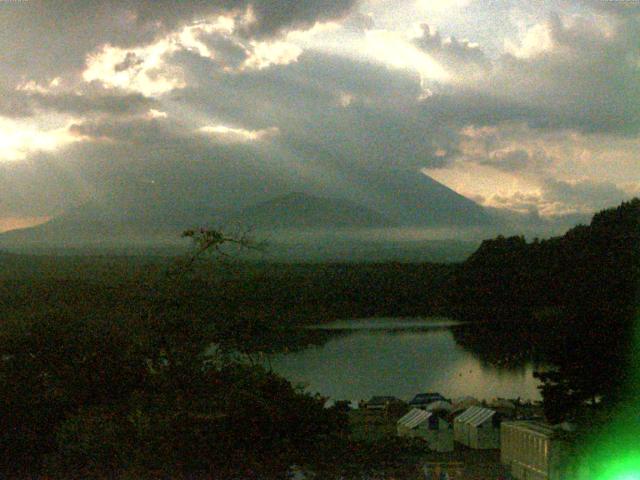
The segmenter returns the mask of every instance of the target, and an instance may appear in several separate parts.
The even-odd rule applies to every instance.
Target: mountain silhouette
[[[73,207],[44,224],[0,234],[0,248],[59,247],[131,243],[178,242],[182,230],[204,226],[223,229],[232,224],[264,230],[283,228],[294,229],[362,229],[412,226],[423,227],[460,227],[491,226],[497,223],[496,217],[479,205],[419,172],[409,171],[390,171],[383,174],[371,171],[354,174],[346,178],[351,188],[335,188],[330,185],[300,185],[287,191],[285,182],[259,186],[258,179],[246,180],[236,178],[228,185],[223,177],[210,186],[209,195],[203,185],[190,189],[182,185],[124,185],[117,191]]]
[[[393,221],[376,211],[347,200],[332,198],[326,198],[300,192],[295,192],[246,207],[223,216],[223,223],[234,223],[261,229],[294,228],[346,228],[387,227],[396,225]]]

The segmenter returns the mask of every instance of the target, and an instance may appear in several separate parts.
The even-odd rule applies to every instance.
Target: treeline
[[[563,236],[540,241],[526,242],[524,237],[501,237],[483,242],[478,250],[460,266],[446,287],[444,294],[446,303],[461,313],[479,314],[518,309],[532,312],[551,307],[569,308],[584,311],[616,310],[633,305],[637,291],[640,259],[640,200],[634,200],[596,214],[589,226],[576,226]]]
[[[597,213],[588,226],[577,226],[561,237],[527,243],[523,237],[498,238],[485,241],[471,257],[457,268],[444,287],[442,294],[443,303],[452,315],[462,318],[489,322],[479,322],[475,328],[457,333],[457,340],[466,347],[489,358],[505,348],[509,349],[508,356],[517,359],[522,353],[543,359],[555,368],[539,373],[547,416],[555,421],[594,415],[591,409],[625,400],[634,377],[635,323],[640,283],[640,200],[636,199]]]
[[[203,278],[201,285],[205,292],[213,284],[220,282],[219,308],[228,309],[229,316],[236,313],[260,315],[276,315],[280,321],[287,318],[296,323],[318,323],[340,318],[359,318],[377,316],[410,316],[431,314],[437,306],[437,297],[434,293],[454,269],[451,265],[424,264],[385,263],[381,264],[344,264],[255,266],[243,265],[237,266],[225,275]]]
[[[294,324],[324,322],[340,318],[357,318],[375,316],[410,316],[431,314],[438,304],[437,290],[454,269],[454,265],[397,263],[369,264],[275,264],[250,263],[228,260],[224,263],[206,260],[199,264],[195,276],[184,280],[172,278],[171,272],[179,259],[122,257],[38,257],[13,256],[0,257],[0,314],[23,311],[32,312],[39,309],[72,306],[80,311],[140,311],[159,298],[158,283],[187,281],[180,288],[189,301],[189,308],[205,314],[223,315],[231,319],[239,317],[257,317],[279,323]]]

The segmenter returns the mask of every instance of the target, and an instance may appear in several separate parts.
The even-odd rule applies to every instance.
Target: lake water
[[[465,328],[461,324],[445,319],[367,319],[334,322],[326,325],[313,327],[338,333],[321,346],[313,346],[297,352],[279,355],[272,359],[272,368],[295,384],[304,384],[308,391],[328,396],[334,400],[345,399],[356,400],[369,398],[375,395],[392,395],[409,401],[417,392],[436,391],[451,399],[469,395],[480,399],[505,398],[539,399],[538,382],[533,376],[534,366],[530,362],[515,368],[498,367],[488,364],[456,343],[451,328]]]

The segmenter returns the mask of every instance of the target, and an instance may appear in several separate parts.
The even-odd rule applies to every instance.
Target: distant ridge
[[[353,191],[353,200],[374,209],[403,226],[487,226],[496,224],[497,219],[476,203],[421,172],[412,170],[392,170],[385,172],[373,170],[354,174],[349,180],[360,187]]]
[[[187,209],[169,214],[162,205],[155,203],[142,203],[133,208],[124,208],[114,202],[102,202],[90,201],[71,209],[47,222],[32,227],[14,230],[0,234],[0,250],[4,248],[27,247],[34,246],[38,247],[53,246],[65,248],[86,245],[98,246],[127,241],[133,239],[140,243],[152,243],[162,237],[169,239],[178,239],[182,231],[195,225],[200,225],[205,218],[208,223],[214,216],[212,210],[200,209]]]
[[[33,227],[6,232],[0,235],[0,250],[4,247],[54,245],[60,247],[69,247],[88,244],[96,246],[133,240],[138,243],[151,243],[160,239],[177,242],[183,230],[197,226],[226,226],[239,225],[261,229],[296,228],[315,228],[322,229],[388,227],[396,224],[377,211],[346,200],[320,197],[304,193],[297,192],[284,195],[237,210],[229,210],[216,214],[213,209],[204,207],[177,208],[173,205],[171,209],[157,201],[140,203],[133,208],[120,208],[116,202],[99,202],[91,201],[74,208],[47,222]]]
[[[349,228],[386,227],[395,226],[395,222],[374,210],[350,201],[336,198],[326,198],[300,192],[295,192],[284,195],[240,209],[240,210],[223,215],[222,222],[239,224],[260,229],[295,228]]]
[[[344,176],[340,190],[334,185],[302,185],[284,182],[275,186],[254,184],[248,185],[243,174],[231,179],[220,177],[213,183],[200,186],[197,192],[183,186],[171,184],[153,185],[146,183],[121,186],[118,190],[69,209],[62,214],[41,225],[0,234],[0,248],[20,252],[46,249],[91,248],[96,250],[126,247],[147,248],[185,246],[179,235],[186,229],[198,227],[229,229],[238,225],[263,231],[281,229],[304,230],[311,235],[318,231],[358,230],[412,227],[425,228],[438,227],[462,228],[495,227],[499,220],[482,207],[418,171],[392,170],[385,173],[369,171]],[[308,244],[307,237],[299,243]],[[347,192],[344,185],[350,185]]]

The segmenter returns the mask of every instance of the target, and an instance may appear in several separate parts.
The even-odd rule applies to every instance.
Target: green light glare
[[[591,462],[585,462],[580,470],[578,477],[579,480],[640,480],[640,455],[636,454],[628,456],[618,456],[615,459],[595,456],[591,458]]]
[[[586,454],[576,476],[578,480],[640,480],[640,445],[636,418],[629,418],[626,426],[622,423],[616,422],[606,435],[601,436],[592,446]]]
[[[596,476],[596,480],[640,480],[640,462],[638,458],[635,458],[628,461],[614,462],[611,464],[604,467],[602,472]]]
[[[640,480],[640,405],[636,399],[640,396],[640,313],[636,318],[632,356],[629,366],[631,373],[626,390],[626,395],[629,400],[623,405],[618,405],[614,413],[613,419],[604,429],[598,432],[594,431],[590,444],[580,455],[579,467],[574,478],[569,478],[561,480]]]
[[[626,461],[614,462],[610,465],[606,466],[601,476],[596,477],[600,480],[640,480],[640,459],[636,457],[637,458],[632,458]]]

